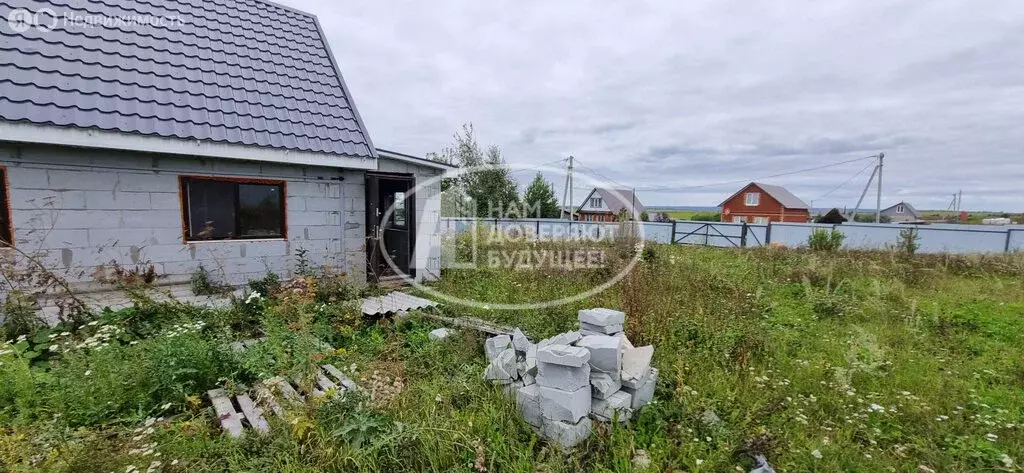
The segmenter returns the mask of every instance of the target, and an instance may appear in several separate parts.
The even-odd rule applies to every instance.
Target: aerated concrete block
[[[539,385],[540,401],[542,415],[547,419],[574,423],[585,417],[591,411],[591,390],[587,386],[571,392]]]
[[[580,322],[580,333],[584,335],[593,335],[595,334],[612,335],[618,334],[623,332],[623,325],[619,324],[604,326],[597,326],[590,324]]]
[[[644,346],[631,349],[623,349],[621,374],[623,385],[633,388],[638,388],[640,380],[644,378],[648,373],[654,350],[653,346]]]
[[[512,346],[512,339],[507,335],[500,335],[489,338],[485,341],[485,354],[489,362],[495,358],[495,357],[506,349]]]
[[[538,368],[536,377],[536,381],[539,385],[568,391],[573,391],[583,388],[589,388],[590,384],[590,376],[591,372],[589,364],[585,363],[581,366],[577,367],[571,366],[566,366],[540,362],[537,366]]]
[[[540,396],[538,386],[534,384],[525,386],[518,389],[516,393],[516,403],[522,416],[527,423],[535,427],[541,428],[543,420],[540,405]]]
[[[576,331],[571,332],[567,332],[542,340],[537,344],[539,349],[549,345],[572,345],[581,338],[581,334]]]
[[[519,355],[525,355],[529,348],[532,344],[530,341],[520,329],[516,328],[511,338],[513,346]]]
[[[587,309],[579,310],[578,315],[578,322],[601,327],[613,325],[620,325],[624,324],[625,316],[624,312],[603,308],[596,308],[592,309]]]
[[[585,348],[566,345],[548,345],[538,349],[537,354],[537,359],[538,363],[556,364],[564,366],[579,367],[587,364],[590,360],[590,352]]]
[[[577,347],[585,348],[590,354],[589,363],[594,371],[595,370],[610,374],[613,379],[618,380],[620,377],[620,372],[622,365],[622,359],[621,340],[617,337],[602,335],[592,335],[583,337],[577,344]]]
[[[620,390],[622,386],[620,380],[611,376],[610,374],[596,371],[591,371],[590,381],[592,388],[592,396],[596,399],[605,399]]]
[[[536,376],[537,372],[537,355],[538,345],[533,344],[529,347],[525,355],[526,372],[531,375]]]
[[[630,394],[632,398],[631,403],[631,407],[634,411],[639,409],[650,402],[653,398],[659,371],[655,368],[651,368],[648,374],[635,389],[623,386],[622,390]]]
[[[592,426],[590,419],[585,417],[576,423],[569,423],[544,419],[541,431],[544,436],[551,441],[558,444],[564,449],[569,449],[574,447],[588,438],[591,432]]]
[[[632,395],[623,391],[618,391],[604,399],[594,399],[592,402],[591,414],[600,420],[608,422],[614,419],[617,412],[619,420],[623,421],[632,417],[633,412],[631,407],[632,401]]]
[[[536,384],[536,380],[535,376],[529,373],[526,374],[522,376],[523,383],[527,386]]]
[[[521,388],[525,386],[524,382],[521,380],[514,380],[512,383],[503,385],[502,388],[503,391],[506,396],[515,396],[517,391]]]
[[[507,348],[495,356],[485,370],[484,375],[484,379],[509,384],[518,377],[516,362],[515,351],[511,348]]]

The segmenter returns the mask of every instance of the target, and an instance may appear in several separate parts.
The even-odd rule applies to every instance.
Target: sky
[[[882,207],[904,200],[924,209],[946,209],[955,191],[962,190],[964,209],[1024,212],[1024,2],[951,0],[905,1],[634,1],[503,1],[282,0],[285,4],[317,15],[375,146],[420,156],[443,148],[463,123],[472,123],[481,144],[499,146],[511,166],[528,166],[576,156],[581,172],[633,188],[646,205],[716,205],[742,186],[734,181],[758,180],[784,186],[815,207],[854,206],[870,173],[870,159],[768,179],[759,178],[885,152]],[[565,177],[550,172],[559,197]],[[533,173],[523,170],[514,174],[525,185]],[[863,206],[874,206],[873,189]]]

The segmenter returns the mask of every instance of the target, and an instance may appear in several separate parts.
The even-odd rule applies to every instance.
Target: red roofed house
[[[807,223],[810,219],[809,206],[783,187],[759,183],[750,183],[721,203],[723,222],[765,224],[773,222]]]

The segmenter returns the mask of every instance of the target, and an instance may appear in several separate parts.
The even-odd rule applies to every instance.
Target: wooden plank
[[[335,378],[341,386],[347,390],[355,390],[359,387],[349,378],[345,375],[339,370],[331,364],[326,364],[322,366],[322,369]]]
[[[254,387],[254,391],[256,396],[256,400],[257,404],[265,405],[270,408],[272,412],[279,417],[283,415],[283,411],[280,406],[275,400],[273,395],[267,387],[261,383],[257,383]]]
[[[278,389],[287,401],[294,403],[302,403],[303,399],[287,381],[279,377],[274,377],[267,381],[266,383],[269,387]]]
[[[235,397],[243,414],[248,421],[250,426],[256,430],[264,433],[269,432],[269,425],[263,416],[263,410],[255,405],[250,397],[246,394],[241,394]]]
[[[322,391],[326,392],[332,389],[336,391],[342,391],[337,384],[333,382],[327,377],[322,374],[317,374],[316,380],[318,385]]]
[[[229,436],[237,438],[243,436],[243,428],[241,416],[235,410],[231,401],[224,390],[219,388],[211,390],[207,393],[213,407],[217,415],[222,428],[228,432]]]
[[[450,325],[460,327],[467,328],[493,335],[507,334],[511,335],[516,330],[512,327],[500,325],[474,318],[466,317],[448,317],[435,314],[423,313],[425,317]]]

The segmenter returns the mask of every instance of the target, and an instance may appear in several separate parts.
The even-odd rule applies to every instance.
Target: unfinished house
[[[269,2],[225,0],[211,2],[110,0],[79,5],[35,0],[12,0],[0,5],[0,16],[6,18],[12,9],[55,11],[54,24],[20,26],[0,21],[0,182],[3,186],[2,233],[7,255],[33,255],[80,286],[91,286],[114,267],[143,270],[151,266],[162,284],[186,283],[201,266],[223,282],[236,285],[272,272],[287,277],[301,264],[313,268],[330,266],[359,283],[392,277],[432,280],[439,273],[439,179],[448,166],[416,157],[376,150],[315,16]],[[188,19],[178,23],[87,25],[64,21],[65,13],[121,17],[135,15]]]

